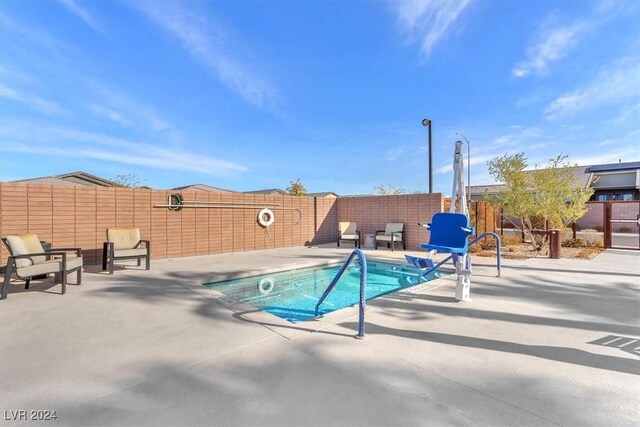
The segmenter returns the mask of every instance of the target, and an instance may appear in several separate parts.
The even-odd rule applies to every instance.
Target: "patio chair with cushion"
[[[340,246],[340,242],[344,240],[350,241],[354,241],[356,247],[360,248],[360,232],[357,228],[357,224],[354,222],[339,222],[339,230],[337,244],[338,248]]]
[[[404,231],[404,223],[387,223],[385,229],[376,231],[375,242],[375,248],[378,249],[378,243],[385,243],[393,251],[395,242],[402,243],[403,249],[406,250],[406,245]]]
[[[106,230],[107,240],[103,245],[103,259],[102,270],[108,270],[109,274],[113,274],[115,260],[129,260],[133,259],[137,260],[137,266],[140,266],[142,258],[146,260],[146,270],[150,270],[150,240],[140,240],[140,232],[138,228],[110,228]]]
[[[76,284],[81,285],[82,264],[83,264],[81,248],[54,248],[45,250],[36,234],[28,233],[19,235],[11,235],[1,238],[9,253],[4,279],[0,295],[0,299],[7,299],[8,287],[12,275],[15,271],[18,278],[26,281],[25,289],[28,289],[32,278],[53,273],[61,273],[62,294],[66,294],[67,275],[75,271],[77,275]],[[75,251],[75,255],[68,254]]]

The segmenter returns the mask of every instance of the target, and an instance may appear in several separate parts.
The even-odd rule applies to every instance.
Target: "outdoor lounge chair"
[[[376,231],[375,242],[375,248],[377,249],[379,243],[386,243],[388,247],[390,247],[393,252],[394,246],[396,242],[402,243],[403,249],[406,250],[406,245],[404,233],[404,223],[387,223],[385,229]]]
[[[337,246],[339,247],[342,240],[354,241],[356,247],[360,248],[360,232],[357,228],[357,224],[354,222],[339,222],[339,231],[338,235]]]
[[[103,245],[103,257],[102,270],[108,270],[109,274],[113,274],[115,260],[124,260],[137,259],[137,266],[141,266],[141,259],[146,259],[146,270],[150,270],[150,240],[140,240],[140,232],[138,228],[111,228],[106,230],[107,240]],[[144,242],[144,247],[140,246]]]
[[[18,278],[26,281],[25,289],[28,289],[32,278],[53,273],[61,273],[62,294],[66,294],[67,275],[75,271],[77,275],[76,284],[81,285],[82,265],[82,253],[80,248],[54,248],[45,250],[36,234],[11,235],[1,238],[9,252],[8,260],[1,291],[0,299],[7,299],[8,287],[12,275],[15,271]],[[75,252],[75,255],[71,255],[66,252]]]

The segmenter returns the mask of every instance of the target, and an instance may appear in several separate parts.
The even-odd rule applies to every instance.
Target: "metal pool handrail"
[[[497,273],[497,277],[501,277],[501,242],[500,238],[496,233],[492,232],[484,232],[469,242],[468,245],[470,247],[485,237],[489,236],[493,236],[496,241],[496,249],[497,259],[496,263]],[[454,257],[455,254],[450,254],[440,262],[436,264],[431,268],[422,272],[421,272],[420,276],[425,278],[431,273],[437,270],[441,266]],[[454,259],[454,264],[456,262]]]
[[[359,249],[354,249],[349,257],[326,289],[316,305],[315,310],[315,315],[318,316],[320,306],[333,289],[355,256],[358,256],[360,271],[360,287],[359,310],[359,318],[358,331],[356,338],[360,339],[364,338],[364,326],[365,322],[364,315],[366,304],[366,291],[367,269],[366,259],[364,253]]]
[[[484,232],[469,242],[469,247],[485,237],[489,236],[493,236],[496,242],[496,252],[497,260],[496,264],[497,270],[497,277],[500,277],[501,273],[501,239],[496,233],[492,232]]]

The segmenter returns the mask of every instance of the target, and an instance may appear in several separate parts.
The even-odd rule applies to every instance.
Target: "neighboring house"
[[[617,200],[640,200],[640,162],[620,162],[622,163],[600,165],[582,166],[572,167],[576,181],[576,186],[580,188],[593,188],[595,192],[591,199],[596,201]],[[498,194],[503,185],[472,185],[470,188],[470,195],[472,200],[483,200],[485,194],[489,196]],[[536,171],[528,171],[528,173],[532,173]]]
[[[34,184],[73,185],[81,185],[99,187],[112,187],[119,186],[118,183],[81,171],[63,174],[43,177],[42,177],[11,181],[12,182],[16,182]]]
[[[632,162],[598,165],[589,166],[586,171],[595,177],[594,178],[591,187],[596,190],[591,200],[599,201],[618,200],[640,200],[640,161]]]
[[[308,193],[307,196],[312,197],[322,197],[337,198],[339,197],[336,193],[332,192],[318,192],[316,193]]]
[[[275,188],[271,189],[258,190],[250,191],[245,191],[242,193],[248,194],[252,194],[273,195],[289,195],[289,193],[283,190]]]
[[[208,192],[213,193],[236,193],[236,191],[225,189],[204,184],[192,184],[190,185],[177,187],[170,189],[172,190],[183,191],[187,191],[191,190]]]

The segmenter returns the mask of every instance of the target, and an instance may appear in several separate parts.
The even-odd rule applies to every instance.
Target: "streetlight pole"
[[[467,159],[468,163],[467,172],[468,177],[467,188],[467,194],[469,202],[469,204],[471,200],[470,185],[470,142],[466,137],[465,135],[459,132],[455,133],[460,136],[465,140],[467,147],[468,154]]]
[[[429,188],[429,194],[433,193],[433,188],[432,165],[432,121],[426,118],[422,120],[422,126],[428,126],[428,166]]]

